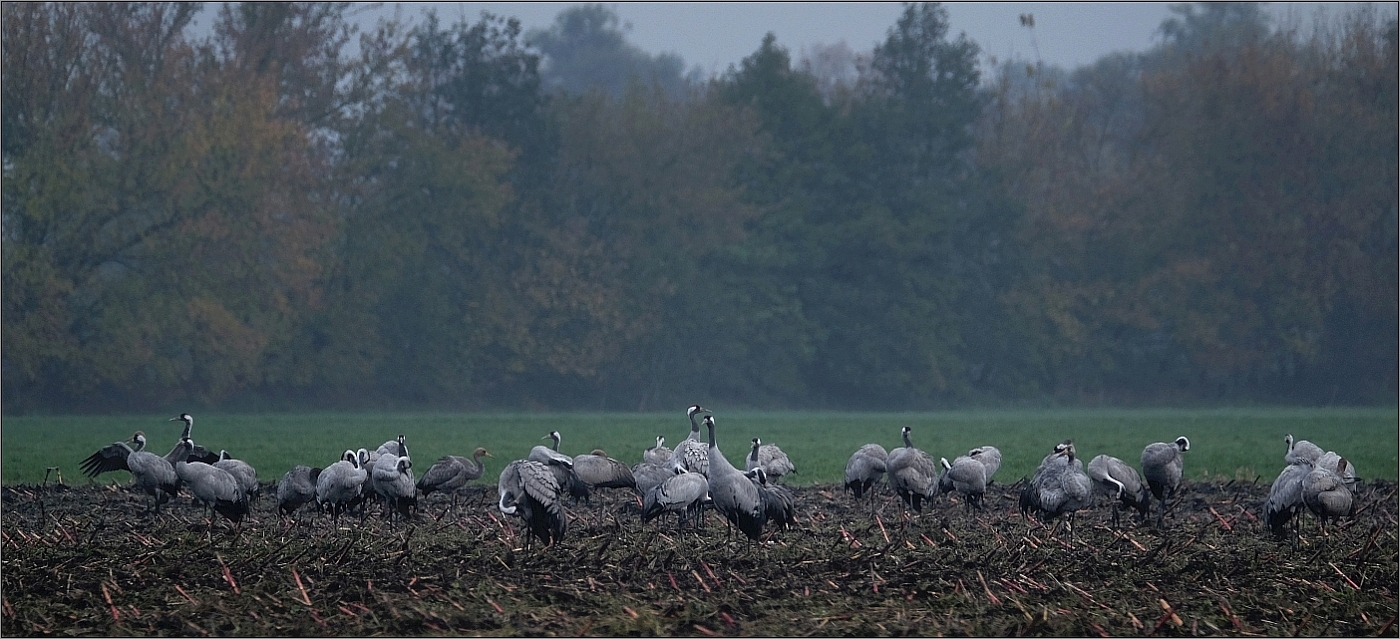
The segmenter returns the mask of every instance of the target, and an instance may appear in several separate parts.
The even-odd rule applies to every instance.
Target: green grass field
[[[1055,443],[1071,437],[1083,461],[1105,452],[1136,464],[1145,444],[1187,436],[1192,443],[1184,464],[1188,478],[1226,477],[1271,482],[1283,466],[1285,433],[1338,452],[1354,463],[1360,477],[1397,479],[1397,411],[1393,409],[1255,409],[1199,410],[1002,410],[912,413],[727,412],[716,408],[717,438],[730,460],[740,467],[753,436],[781,446],[800,471],[786,482],[800,484],[840,482],[847,458],[860,445],[873,442],[889,448],[900,446],[900,427],[910,424],[914,444],[935,456],[952,458],[978,445],[993,444],[1003,451],[1004,462],[995,479],[1007,483],[1030,474]],[[197,414],[192,438],[212,450],[224,449],[255,466],[264,482],[274,481],[295,464],[328,466],[347,448],[371,448],[405,433],[417,473],[422,473],[443,453],[467,455],[478,445],[491,451],[484,480],[491,483],[507,461],[524,457],[552,429],[563,433],[561,451],[575,456],[599,447],[630,464],[641,460],[641,453],[661,434],[672,447],[690,430],[682,408],[670,413],[487,414],[433,413],[354,414]],[[80,460],[103,446],[144,430],[153,450],[161,455],[174,446],[182,426],[165,415],[108,417],[80,416],[9,417],[0,425],[0,476],[4,483],[39,483],[48,467],[58,466],[68,484],[87,483],[79,471]],[[101,482],[126,482],[127,473],[108,473]]]

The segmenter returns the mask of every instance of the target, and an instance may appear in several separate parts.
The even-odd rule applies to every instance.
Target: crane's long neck
[[[750,458],[757,462],[759,453],[760,443],[757,439],[752,444],[752,448]]]
[[[697,415],[701,411],[697,410],[690,411],[688,416],[691,423],[691,431],[688,439],[690,439],[698,441],[700,432],[700,424],[697,420]]]
[[[553,450],[558,453],[560,443],[562,438],[557,432],[551,432],[550,436],[553,442]]]
[[[188,437],[184,437],[170,453],[164,458],[173,466],[176,462],[184,461],[188,458],[189,454],[193,448],[193,443]]]
[[[182,440],[190,438],[193,420],[192,418],[187,418],[183,420],[185,425],[184,426],[181,437]]]
[[[1124,491],[1124,487],[1123,483],[1109,475],[1105,475],[1105,479],[1113,484],[1116,488],[1115,499],[1120,499]]]
[[[710,420],[706,420],[706,426],[708,430],[708,434],[709,446],[712,448],[717,448],[714,423],[712,419]]]
[[[909,436],[909,430],[902,430],[902,436],[905,447],[910,448],[914,448]]]

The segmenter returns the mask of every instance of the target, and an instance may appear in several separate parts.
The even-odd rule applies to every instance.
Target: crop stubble
[[[150,498],[116,487],[16,486],[3,488],[2,631],[4,635],[406,635],[439,634],[544,635],[1395,635],[1397,602],[1397,483],[1367,481],[1358,492],[1358,514],[1323,537],[1310,517],[1298,545],[1273,541],[1257,521],[1269,486],[1242,482],[1189,483],[1161,532],[1132,523],[1117,532],[1109,526],[1107,506],[1080,513],[1072,545],[1065,530],[1029,523],[1016,512],[1016,486],[992,485],[983,514],[944,497],[918,517],[906,518],[893,495],[879,494],[875,511],[831,485],[796,488],[799,525],[760,544],[727,537],[725,524],[712,513],[704,530],[677,533],[671,516],[643,525],[634,498],[621,492],[596,496],[591,504],[572,505],[569,535],[557,548],[525,547],[521,523],[496,512],[493,486],[470,486],[453,512],[442,495],[425,500],[412,523],[389,524],[371,506],[369,516],[332,519],[303,508],[298,523],[281,522],[266,495],[236,535],[226,521],[209,522],[184,496],[153,518],[143,512]]]

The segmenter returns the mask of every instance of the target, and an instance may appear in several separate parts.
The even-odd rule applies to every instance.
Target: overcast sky
[[[722,72],[756,50],[766,32],[775,32],[778,42],[799,58],[805,46],[845,42],[853,51],[865,53],[882,40],[903,10],[899,3],[860,2],[840,3],[659,2],[655,3],[607,3],[630,28],[627,40],[650,54],[673,52],[683,57],[688,68],[698,66],[708,73]],[[1018,3],[946,3],[953,33],[964,32],[982,47],[983,57],[1037,59],[1067,68],[1083,65],[1115,51],[1144,51],[1154,43],[1154,31],[1170,14],[1167,3],[1141,2],[1113,3],[1070,3],[1026,2]],[[483,10],[502,16],[519,18],[527,32],[533,28],[548,28],[561,11],[575,3],[462,2],[458,3],[403,3],[405,16],[416,21],[425,7],[432,6],[443,20],[453,22],[463,16],[475,23]],[[1296,13],[1308,17],[1323,3],[1271,4],[1273,14]],[[392,16],[395,3],[386,3],[381,9],[369,12],[361,19],[372,25],[374,16]],[[1021,26],[1019,15],[1032,14],[1036,20],[1034,31]],[[1393,16],[1395,4],[1383,3]]]

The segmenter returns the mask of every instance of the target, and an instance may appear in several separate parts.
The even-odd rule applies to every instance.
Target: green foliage
[[[763,258],[764,276],[795,283],[784,306],[797,311],[789,326],[802,330],[804,337],[786,340],[806,367],[803,387],[820,390],[830,404],[863,406],[902,405],[922,406],[957,394],[962,366],[957,354],[960,339],[954,301],[962,285],[949,273],[960,251],[961,212],[956,204],[974,193],[963,177],[961,154],[971,142],[968,132],[978,113],[976,47],[965,40],[947,41],[946,12],[936,6],[910,5],[884,44],[876,49],[867,96],[847,104],[827,105],[813,77],[793,71],[787,54],[769,33],[756,53],[722,83],[719,93],[729,102],[755,109],[772,141],[771,153],[739,167],[754,201],[770,207],[758,224],[749,255]]]

